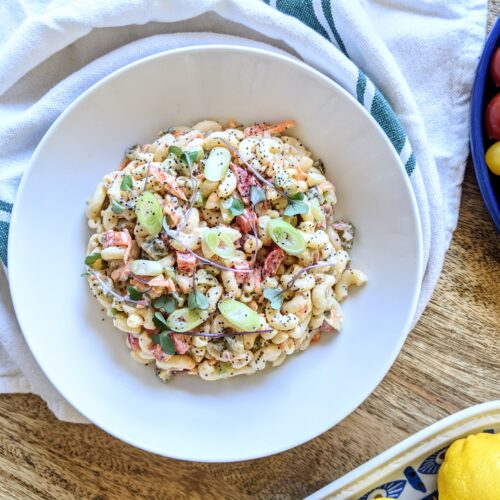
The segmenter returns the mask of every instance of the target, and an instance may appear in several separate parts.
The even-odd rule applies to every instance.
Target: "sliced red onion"
[[[235,331],[227,333],[218,333],[202,332],[192,331],[182,332],[182,334],[193,336],[207,337],[212,338],[222,338],[228,336],[233,336],[250,334],[261,333],[267,333],[272,331],[272,329],[262,329],[264,330],[247,331],[237,332]],[[177,333],[176,331],[171,333]]]
[[[131,276],[138,281],[144,284],[149,285],[149,282],[146,280],[145,280],[139,276],[131,272],[130,271],[130,276]]]

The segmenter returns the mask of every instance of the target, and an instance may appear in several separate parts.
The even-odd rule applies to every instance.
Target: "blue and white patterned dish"
[[[318,491],[310,496],[307,500],[372,500],[385,497],[403,500],[431,500],[438,499],[437,484],[437,475],[447,449],[456,439],[481,432],[500,433],[500,401],[494,401],[469,408],[448,417],[426,428]]]

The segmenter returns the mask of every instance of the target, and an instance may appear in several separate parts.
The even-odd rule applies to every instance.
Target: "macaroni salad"
[[[233,121],[224,126],[217,122],[205,120],[190,127],[180,126],[167,129],[152,143],[130,147],[120,167],[103,178],[88,203],[86,213],[92,233],[88,243],[85,272],[92,293],[113,319],[114,327],[127,333],[126,342],[134,361],[154,366],[159,377],[165,381],[182,371],[211,381],[243,374],[249,375],[265,368],[267,364],[278,366],[290,355],[318,341],[322,333],[336,332],[342,328],[342,312],[339,303],[348,295],[350,287],[366,284],[366,275],[350,266],[349,250],[353,244],[354,228],[349,222],[335,220],[334,207],[337,201],[334,186],[325,178],[322,162],[314,159],[299,139],[285,134],[295,123],[289,120],[274,125],[263,123],[244,128]]]

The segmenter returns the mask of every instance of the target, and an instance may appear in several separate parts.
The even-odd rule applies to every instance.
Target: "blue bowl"
[[[500,93],[500,88],[496,87],[489,70],[490,61],[496,48],[500,45],[500,17],[496,22],[486,42],[478,67],[472,93],[471,106],[471,117],[470,138],[472,157],[479,186],[482,196],[496,229],[500,232],[500,177],[493,174],[488,168],[485,161],[485,153],[489,146],[497,141],[488,138],[484,125],[484,114],[487,104],[496,93]]]

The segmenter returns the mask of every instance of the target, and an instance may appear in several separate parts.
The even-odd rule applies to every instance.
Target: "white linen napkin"
[[[262,46],[263,42],[290,52],[336,81],[355,97],[377,120],[395,147],[409,175],[419,208],[424,238],[424,274],[416,321],[432,294],[457,220],[461,184],[468,151],[468,115],[470,91],[485,32],[487,0],[428,0],[417,2],[410,0],[365,0],[361,2],[346,0],[182,0],[72,0],[47,2],[28,0],[4,0],[0,5],[0,97],[0,254],[7,265],[6,243],[11,211],[19,181],[37,144],[58,115],[81,93],[103,77],[124,65],[148,55],[173,48],[198,44],[224,43]],[[0,275],[0,392],[34,392],[41,395],[60,419],[82,422],[86,420],[66,403],[42,373],[28,349],[14,319],[5,277]]]

